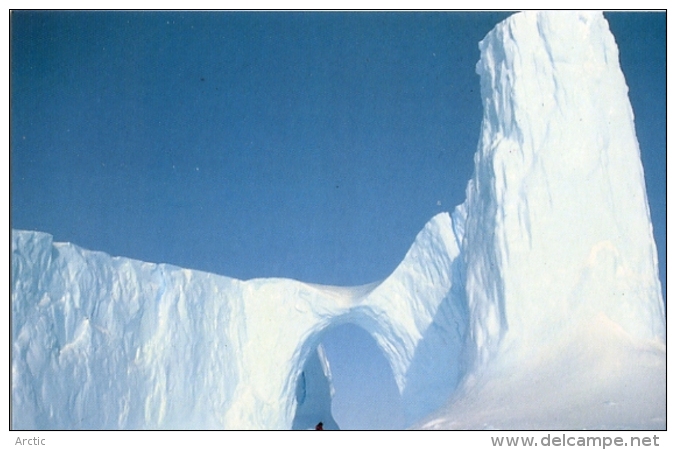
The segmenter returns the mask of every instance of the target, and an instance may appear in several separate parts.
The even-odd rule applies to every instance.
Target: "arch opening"
[[[318,337],[317,351],[311,352],[296,383],[297,408],[292,429],[313,429],[318,422],[322,421],[325,429],[373,430],[402,429],[406,426],[402,398],[397,387],[391,367],[385,355],[372,336],[361,326],[350,323],[341,323],[325,328]],[[328,377],[322,380],[322,359],[328,362]]]

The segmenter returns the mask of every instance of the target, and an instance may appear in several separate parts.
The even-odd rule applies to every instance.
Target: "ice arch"
[[[297,380],[296,387],[296,400],[297,404],[292,429],[302,430],[313,429],[321,421],[325,430],[340,429],[352,430],[369,429],[402,429],[404,425],[401,395],[395,381],[390,364],[371,334],[360,326],[350,323],[340,323],[322,330],[319,337],[321,342],[315,351],[311,351]],[[344,405],[360,404],[360,408],[348,407],[349,415]]]
[[[249,392],[238,392],[236,396],[242,403],[235,402],[226,420],[237,427],[269,427],[272,420],[277,420],[275,427],[288,428],[293,421],[296,405],[296,387],[303,368],[317,346],[325,329],[345,323],[351,323],[360,326],[372,335],[390,363],[394,377],[401,393],[421,392],[431,380],[426,376],[432,373],[434,378],[443,377],[445,385],[455,386],[461,374],[461,350],[465,335],[467,319],[465,311],[454,296],[453,285],[459,251],[450,216],[444,213],[433,218],[419,234],[405,258],[390,277],[380,283],[358,287],[348,288],[310,285],[288,280],[263,280],[259,287],[256,280],[246,282],[256,287],[249,291],[253,299],[266,299],[266,303],[278,304],[292,298],[295,303],[292,308],[286,307],[279,314],[291,314],[296,317],[270,323],[265,314],[247,314],[247,328],[257,327],[258,318],[262,319],[260,335],[270,337],[269,345],[276,348],[274,360],[270,358],[270,372],[277,376],[275,388],[271,387],[270,377],[260,381],[266,386],[255,386],[255,374],[245,377],[249,382],[238,385]],[[411,403],[406,413],[411,422],[434,410],[429,399],[410,395]],[[444,359],[453,361],[455,372],[434,372],[434,360]],[[443,333],[445,341],[453,343],[421,355],[422,342],[434,345]],[[265,399],[276,398],[281,404],[280,412],[268,407]],[[244,352],[243,358],[259,359],[256,351]],[[250,411],[257,411],[259,415],[252,424],[248,423]],[[247,366],[259,369],[260,363],[251,362]],[[278,334],[272,333],[271,326],[278,327]],[[267,390],[268,395],[253,395]],[[263,416],[267,406],[270,415]]]
[[[453,388],[462,374],[464,359],[461,349],[466,338],[468,319],[460,279],[458,240],[450,216],[446,212],[433,217],[417,237],[401,264],[382,282],[354,288],[319,286],[286,279],[258,279],[243,281],[165,265],[150,264],[85,250],[71,244],[53,243],[51,236],[43,233],[14,231],[12,235],[12,342],[13,400],[12,420],[13,428],[180,428],[291,429],[298,405],[297,381],[327,327],[351,322],[371,333],[388,360],[400,392],[408,399],[406,415],[410,423],[437,408],[438,396],[425,397],[431,383]],[[111,405],[102,412],[96,405]]]

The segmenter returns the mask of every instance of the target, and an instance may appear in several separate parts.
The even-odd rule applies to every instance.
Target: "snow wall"
[[[481,78],[484,120],[466,201],[452,213],[432,217],[394,273],[382,282],[351,288],[312,285],[289,279],[239,280],[162,264],[151,264],[85,250],[71,244],[56,243],[45,233],[20,231],[12,232],[11,307],[12,371],[11,418],[13,429],[119,429],[195,428],[264,429],[309,428],[321,420],[327,429],[337,427],[330,414],[331,371],[319,344],[323,330],[345,323],[360,325],[373,336],[390,363],[406,409],[407,420],[423,428],[548,427],[568,428],[665,427],[665,314],[638,144],[616,45],[601,13],[529,12],[514,15],[496,27],[480,44],[482,56],[476,68]],[[531,399],[530,406],[515,410],[511,394]],[[571,403],[592,412],[588,416],[570,413]]]

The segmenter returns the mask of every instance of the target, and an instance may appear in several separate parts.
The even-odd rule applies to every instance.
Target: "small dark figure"
[[[323,430],[323,422],[319,422],[316,426],[315,429],[316,430]]]

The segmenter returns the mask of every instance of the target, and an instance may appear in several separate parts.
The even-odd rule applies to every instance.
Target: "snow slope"
[[[329,414],[332,391],[329,365],[318,346],[324,330],[350,322],[370,332],[389,361],[402,396],[408,423],[423,428],[666,428],[665,315],[638,144],[616,46],[602,13],[531,12],[516,14],[497,26],[480,44],[482,55],[476,69],[481,77],[484,116],[473,176],[467,187],[467,200],[450,215],[443,213],[431,218],[393,274],[378,284],[349,288],[312,285],[289,279],[238,280],[166,265],[140,262],[53,242],[48,234],[22,231],[12,232],[11,316],[12,336],[12,427],[17,429],[158,428],[303,429],[323,421],[327,429],[337,426]]]

